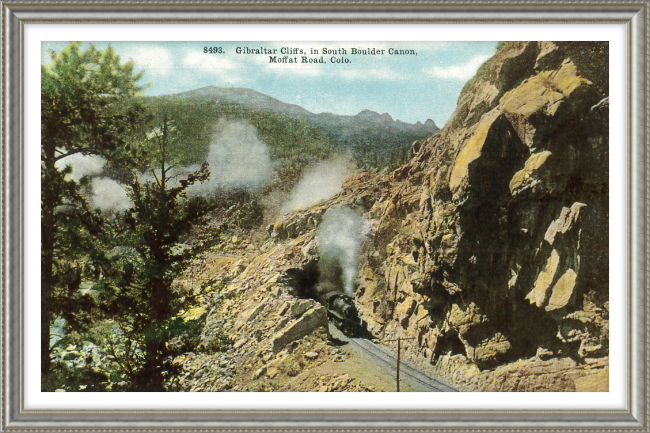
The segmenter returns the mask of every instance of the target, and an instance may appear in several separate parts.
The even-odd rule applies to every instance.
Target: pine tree
[[[172,289],[172,283],[189,257],[178,248],[181,237],[203,216],[203,208],[187,198],[188,189],[197,182],[203,182],[210,176],[207,163],[191,173],[177,173],[177,162],[181,157],[179,152],[186,144],[175,133],[174,125],[165,115],[160,124],[147,134],[147,139],[139,153],[140,168],[147,167],[144,172],[134,174],[129,190],[133,205],[117,223],[117,241],[122,255],[129,259],[117,258],[114,264],[115,273],[104,281],[101,292],[101,305],[107,315],[115,318],[121,328],[124,351],[114,354],[133,384],[133,389],[139,391],[164,391],[163,372],[169,369],[164,364],[168,354],[166,343],[173,335],[168,325],[178,310]]]
[[[108,159],[114,159],[115,153],[124,151],[124,137],[137,121],[140,110],[138,106],[125,107],[125,102],[140,90],[137,83],[143,74],[134,74],[134,64],[130,61],[123,64],[110,46],[105,51],[97,51],[93,45],[81,52],[80,43],[72,43],[59,54],[53,53],[51,62],[41,68],[41,186],[41,352],[41,374],[48,375],[50,366],[50,325],[57,308],[71,309],[76,306],[56,301],[58,292],[72,292],[80,269],[64,265],[60,227],[62,219],[57,217],[61,212],[62,207],[76,207],[78,212],[85,214],[88,224],[94,224],[75,181],[66,178],[69,168],[57,167],[57,162],[73,154],[102,155]]]

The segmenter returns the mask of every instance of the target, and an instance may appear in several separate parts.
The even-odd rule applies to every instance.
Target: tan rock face
[[[538,181],[535,175],[540,168],[552,154],[550,151],[545,151],[537,153],[531,155],[526,162],[524,168],[516,173],[510,181],[509,186],[511,193],[515,193],[515,191],[519,191]]]
[[[500,356],[507,353],[512,348],[510,343],[502,334],[498,333],[493,336],[493,337],[483,340],[477,347],[472,349],[473,353],[469,351],[467,352],[471,354],[470,359],[482,364],[493,362],[497,363]]]
[[[552,250],[551,254],[546,263],[544,270],[538,276],[533,290],[525,297],[528,299],[538,307],[542,306],[547,298],[547,291],[555,279],[556,274],[560,259],[556,250]]]
[[[502,113],[498,110],[494,110],[489,113],[486,113],[475,127],[472,135],[460,152],[456,158],[454,163],[449,182],[449,186],[453,193],[467,177],[469,173],[469,164],[479,158],[491,127],[495,121]]]
[[[606,43],[521,42],[504,44],[463,88],[456,111],[442,130],[421,145],[411,161],[386,178],[390,192],[369,211],[368,218],[379,220],[367,262],[363,262],[359,309],[377,336],[416,336],[419,345],[406,351],[408,357],[435,362],[460,356],[484,369],[535,356],[539,348],[560,358],[607,355],[608,240],[608,161],[608,96],[607,91],[608,60]],[[577,389],[580,366],[537,362],[518,383],[486,385],[486,389]],[[588,298],[598,311],[588,315],[600,325],[588,329],[587,322],[576,319],[586,308]],[[533,380],[546,369],[573,373],[549,373],[549,382],[540,387]],[[457,377],[461,382],[478,373],[470,369]]]
[[[609,392],[609,368],[606,367],[592,374],[578,378],[574,381],[577,392]]]
[[[290,323],[285,329],[273,336],[272,343],[274,353],[278,353],[290,343],[298,340],[310,334],[320,328],[327,329],[328,323],[326,311],[324,307],[318,307],[307,312],[294,322]]]
[[[571,208],[563,207],[560,216],[550,224],[543,238],[551,245],[553,245],[555,238],[558,234],[564,234],[572,228],[580,215],[580,209],[586,206],[584,203],[574,203]]]
[[[566,60],[561,66],[559,70],[541,72],[525,81],[522,85],[505,94],[500,101],[503,111],[515,115],[519,115],[528,118],[536,114],[541,113],[552,116],[563,101],[580,86],[592,84],[591,82],[579,76],[576,66],[570,60]]]
[[[576,284],[577,275],[573,269],[568,269],[557,282],[552,289],[552,294],[549,300],[546,310],[549,311],[564,307],[567,305],[573,294]]]

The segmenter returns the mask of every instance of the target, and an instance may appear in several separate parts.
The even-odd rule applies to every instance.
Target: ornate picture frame
[[[212,2],[174,1],[143,2],[110,0],[92,2],[24,0],[2,2],[2,165],[3,202],[2,223],[2,378],[2,429],[21,431],[100,431],[137,430],[182,431],[216,430],[229,431],[325,431],[524,430],[647,431],[650,425],[648,361],[649,335],[647,284],[650,253],[648,249],[648,171],[650,162],[647,153],[650,120],[648,103],[650,47],[648,1],[632,3],[619,1],[595,2],[411,2],[407,1],[337,2],[216,1]],[[34,127],[25,123],[25,25],[126,24],[143,25],[156,23],[235,24],[338,24],[355,27],[371,23],[466,24],[559,24],[579,26],[589,24],[617,24],[625,27],[627,47],[626,125],[627,263],[627,282],[617,282],[616,289],[626,291],[626,399],[625,409],[540,410],[536,409],[472,409],[436,410],[408,409],[382,410],[364,409],[272,410],[255,408],[231,410],[194,410],[169,407],[156,410],[109,410],[30,409],[25,407],[25,328],[24,319],[25,297],[24,276],[39,259],[25,256],[24,236],[31,228],[25,224],[25,129]]]

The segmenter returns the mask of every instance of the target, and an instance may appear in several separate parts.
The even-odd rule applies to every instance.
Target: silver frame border
[[[207,431],[378,431],[601,431],[605,432],[650,431],[649,390],[650,305],[646,292],[650,274],[650,242],[648,206],[650,202],[650,162],[647,139],[650,134],[649,87],[649,0],[628,2],[617,0],[595,1],[415,1],[275,1],[130,0],[78,1],[36,0],[0,1],[1,54],[0,123],[2,150],[0,154],[2,193],[1,232],[1,335],[0,380],[1,394],[0,431]],[[161,411],[27,411],[23,404],[23,204],[23,24],[31,23],[189,23],[195,23],[476,23],[626,23],[628,40],[627,125],[628,206],[627,237],[628,253],[627,286],[627,409],[618,411],[538,411],[534,410],[452,411],[418,410],[404,411],[343,411],[323,410],[301,411],[197,411],[183,410]]]

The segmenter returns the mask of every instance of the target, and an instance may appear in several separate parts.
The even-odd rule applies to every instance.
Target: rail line
[[[401,361],[400,366],[400,370],[403,378],[408,378],[421,384],[435,392],[457,392],[456,390],[436,379],[428,376],[405,363]],[[347,340],[352,343],[371,356],[379,360],[393,369],[396,369],[396,359],[390,354],[383,351],[374,344],[368,340],[359,338],[348,338]]]

